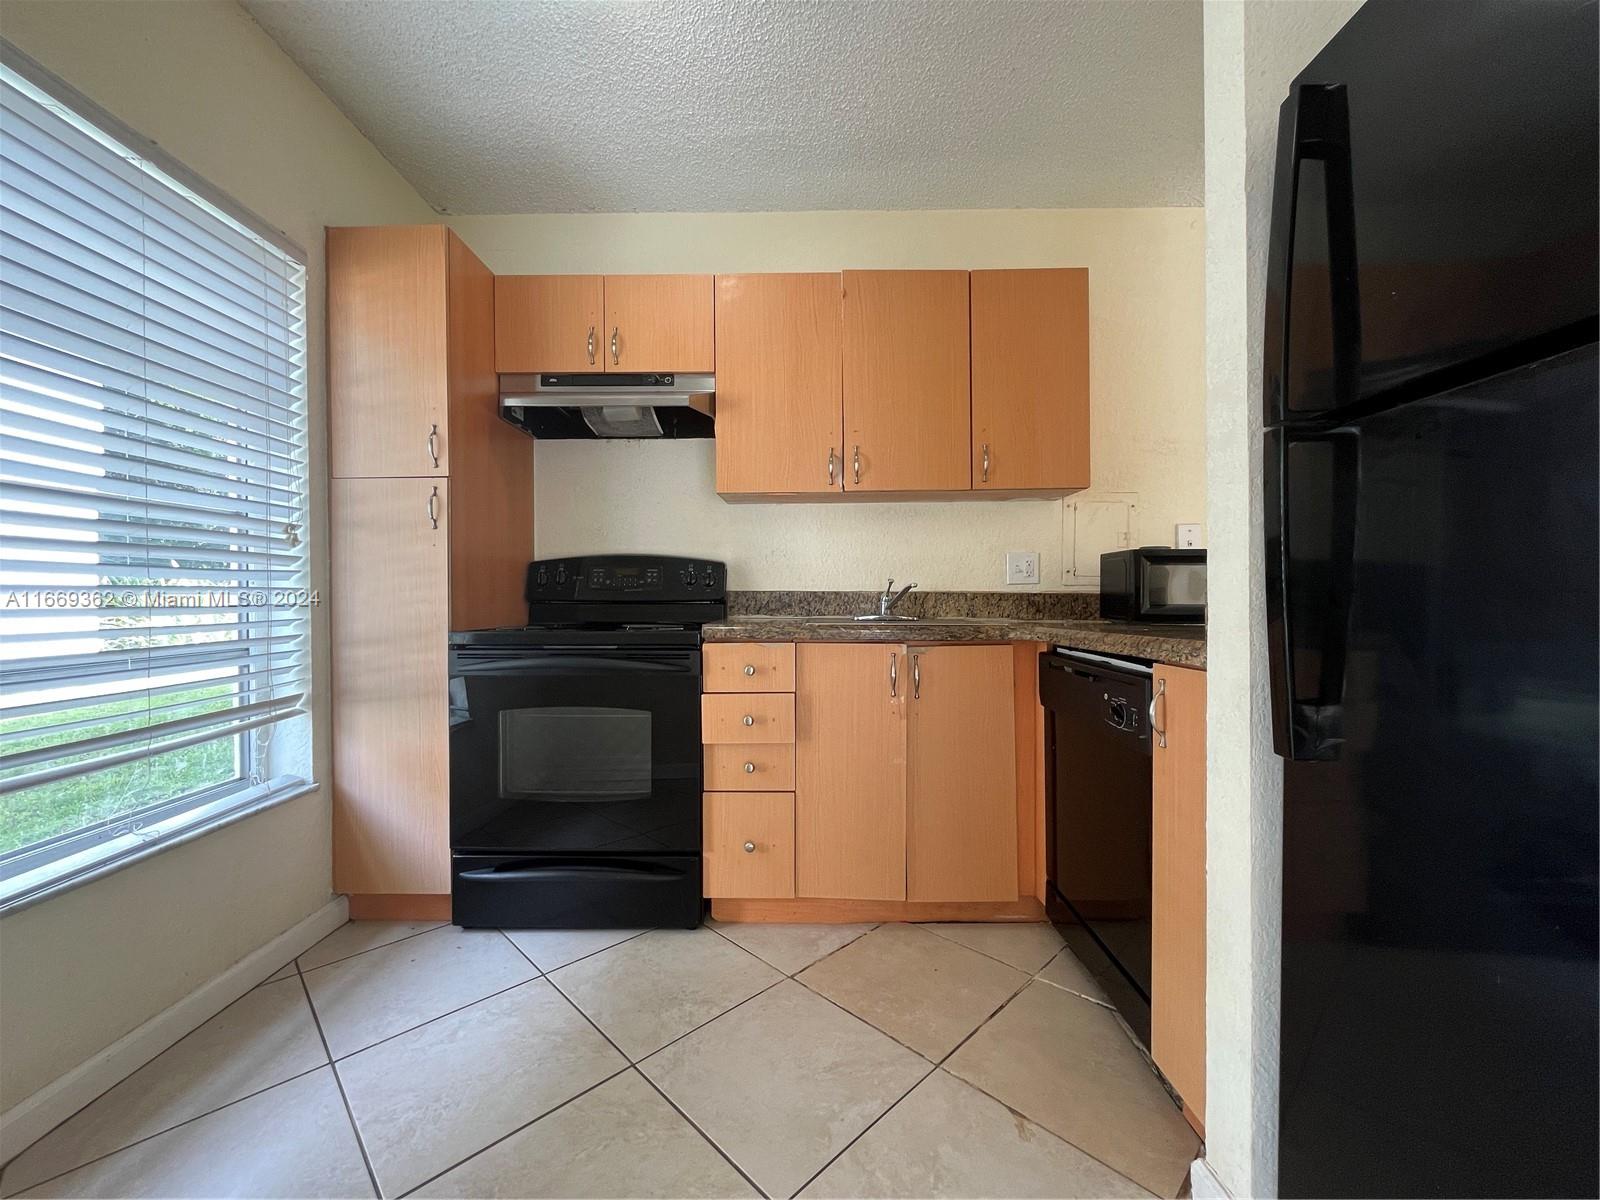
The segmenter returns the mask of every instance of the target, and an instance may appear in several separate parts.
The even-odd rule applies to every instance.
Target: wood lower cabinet
[[[494,279],[461,240],[442,226],[329,229],[328,238],[331,481],[329,502],[335,890],[351,894],[351,911],[400,919],[436,919],[447,910],[449,887],[447,631],[519,623],[525,618],[521,579],[532,550],[532,443],[499,418],[494,365]]]
[[[977,491],[1072,491],[1090,486],[1088,272],[1082,268],[971,271],[971,346],[972,488]]]
[[[1009,645],[910,646],[911,696],[908,704],[907,899],[914,901],[1010,901],[1018,897],[1018,815],[1013,669],[1013,651]]]
[[[714,643],[706,645],[703,650],[704,692],[793,692],[795,687],[795,643],[746,643]]]
[[[766,744],[795,742],[796,696],[785,693],[747,693],[743,694],[707,694],[702,697],[702,738],[705,743]]]
[[[723,495],[838,493],[844,487],[841,351],[841,277],[840,273],[719,275],[716,282],[716,490]]]
[[[495,370],[508,373],[563,372],[601,372],[604,312],[603,277],[598,275],[498,276],[495,281],[494,312]]]
[[[968,271],[844,271],[843,278],[844,490],[869,492],[966,491],[972,487]]]
[[[714,308],[714,277],[710,275],[607,275],[604,281],[603,361],[605,371],[660,371],[709,373],[715,371]]]
[[[903,645],[802,643],[796,647],[795,740],[795,887],[797,896],[877,900],[906,899],[906,698],[911,683]]]
[[[794,793],[740,792],[707,792],[704,796],[704,828],[703,861],[705,895],[709,897],[791,898],[795,895]]]
[[[1155,714],[1153,730],[1151,1054],[1184,1101],[1186,1109],[1203,1125],[1205,1102],[1206,872],[1206,679],[1203,671],[1157,665],[1154,672]]]

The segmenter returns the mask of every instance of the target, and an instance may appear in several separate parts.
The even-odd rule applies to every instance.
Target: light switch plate
[[[1040,581],[1038,552],[1032,551],[1020,552],[1015,551],[1005,553],[1005,582],[1009,585],[1037,585]]]
[[[1176,525],[1176,537],[1175,544],[1176,548],[1201,548],[1201,525],[1197,523],[1183,523]]]

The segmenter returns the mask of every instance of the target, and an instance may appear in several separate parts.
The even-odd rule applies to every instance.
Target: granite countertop
[[[728,618],[702,627],[705,641],[966,642],[1040,642],[1203,669],[1206,662],[1206,628],[1192,625],[1139,625],[1094,618],[1098,598],[1076,593],[911,593],[895,611],[935,621],[941,617],[960,617],[960,624],[839,623],[815,618],[876,611],[877,593],[856,592],[747,592],[730,594]]]

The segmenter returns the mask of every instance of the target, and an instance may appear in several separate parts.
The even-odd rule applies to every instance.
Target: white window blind
[[[275,727],[307,712],[310,611],[306,527],[305,263],[175,177],[120,129],[113,132],[46,92],[10,58],[0,73],[0,811],[0,875],[78,853],[96,842],[182,827],[172,816],[308,775],[301,754],[289,773],[271,747]]]

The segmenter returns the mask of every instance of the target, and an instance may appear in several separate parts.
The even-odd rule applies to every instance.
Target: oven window
[[[1206,601],[1206,570],[1204,564],[1150,562],[1146,572],[1147,606],[1152,609],[1186,605],[1203,606]]]
[[[649,797],[652,787],[652,713],[641,709],[565,706],[507,709],[500,711],[500,765],[499,794],[502,799],[571,802],[624,800]]]

